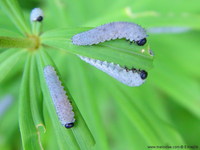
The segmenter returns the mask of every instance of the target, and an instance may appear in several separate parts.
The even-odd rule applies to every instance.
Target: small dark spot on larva
[[[42,15],[41,17],[40,15],[36,20],[39,22],[41,22],[43,19]]]
[[[136,41],[137,45],[142,46],[146,43],[147,39],[146,41],[146,38],[144,38],[138,41]]]
[[[148,73],[144,70],[143,69],[140,73],[140,77],[143,79],[146,79],[148,75]]]
[[[66,127],[68,129],[73,127],[74,125],[74,123],[66,123],[65,125],[65,129]]]

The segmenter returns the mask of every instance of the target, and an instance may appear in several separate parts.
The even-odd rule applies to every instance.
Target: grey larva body
[[[135,70],[132,70],[125,68],[120,67],[118,64],[110,63],[106,62],[108,61],[103,61],[92,59],[87,57],[79,56],[82,60],[94,66],[100,70],[106,73],[119,81],[124,84],[132,87],[137,86],[139,86],[145,82],[145,80],[144,80],[147,76],[147,72],[134,69]]]
[[[41,22],[43,19],[44,15],[42,9],[38,8],[34,8],[31,12],[30,17],[30,19],[32,22],[35,21]]]
[[[147,37],[146,32],[142,27],[136,24],[129,22],[113,22],[111,23],[106,24],[97,27],[88,31],[83,32],[75,35],[72,37],[72,43],[75,45],[90,45],[97,44],[102,42],[116,39],[120,39],[124,38],[130,41],[139,41],[146,38]]]
[[[74,116],[74,112],[71,110],[73,109],[71,104],[67,96],[63,86],[62,86],[60,81],[56,73],[55,69],[51,66],[46,66],[44,69],[44,75],[49,91],[55,107],[58,117],[62,125],[68,128],[72,127],[74,122],[75,122]]]

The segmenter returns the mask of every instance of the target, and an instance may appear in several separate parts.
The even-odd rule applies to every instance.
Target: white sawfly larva
[[[30,16],[30,20],[33,22],[41,22],[43,19],[44,15],[42,9],[38,8],[34,8],[31,12]]]
[[[111,76],[119,81],[124,84],[132,87],[137,86],[139,86],[144,83],[147,76],[148,75],[146,71],[137,69],[129,69],[125,67],[126,68],[121,67],[117,64],[106,62],[108,61],[103,61],[97,60],[82,56],[78,55],[82,60],[86,62],[95,67]]]
[[[146,37],[147,37],[145,29],[144,29],[140,26],[134,23],[128,22],[113,22],[111,23],[105,24],[97,27],[93,29],[77,34],[72,37],[72,43],[75,45],[89,45],[98,44],[107,41],[112,40],[125,38],[125,39],[130,41],[133,42],[133,41],[137,43],[137,45],[141,46],[145,44],[146,42]]]
[[[74,113],[72,109],[73,109],[71,104],[65,91],[63,86],[62,86],[58,76],[57,75],[56,71],[55,71],[54,67],[50,66],[46,66],[44,69],[44,75],[49,91],[55,107],[58,117],[62,125],[66,127],[66,128],[70,128],[74,126],[75,119],[74,117]]]

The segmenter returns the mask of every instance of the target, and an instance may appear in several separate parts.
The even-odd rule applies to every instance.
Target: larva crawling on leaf
[[[140,26],[134,23],[128,22],[114,22],[110,23],[102,25],[90,30],[77,34],[72,37],[72,43],[75,45],[91,45],[100,43],[111,40],[120,39],[124,38],[132,42],[134,41],[135,42],[140,46],[144,45],[146,42],[146,37],[147,37],[145,29],[144,29]]]
[[[142,70],[132,69],[124,68],[120,67],[118,64],[110,63],[106,62],[108,61],[103,61],[92,59],[87,57],[79,56],[82,60],[86,62],[111,76],[119,81],[124,84],[132,87],[137,86],[139,86],[144,83],[147,76],[148,75],[146,71]]]
[[[49,91],[55,107],[58,117],[62,125],[66,127],[66,128],[70,128],[74,126],[75,119],[74,117],[74,113],[72,109],[73,109],[71,104],[67,96],[63,86],[62,86],[58,76],[57,75],[55,70],[54,67],[50,66],[46,66],[44,69],[44,75]]]

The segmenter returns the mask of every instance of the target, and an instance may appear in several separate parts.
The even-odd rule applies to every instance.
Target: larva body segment
[[[111,40],[120,39],[124,38],[130,41],[139,41],[145,39],[147,37],[146,32],[142,27],[134,23],[128,22],[113,22],[111,23],[105,24],[101,26],[99,26],[93,29],[77,34],[72,37],[72,43],[75,45],[91,45],[96,44],[107,41]],[[145,42],[144,45],[146,42],[145,40]]]
[[[119,81],[124,84],[132,87],[137,86],[139,86],[144,83],[147,76],[147,72],[143,70],[129,69],[120,67],[118,64],[110,63],[106,62],[108,61],[103,61],[92,59],[87,57],[79,56],[82,60],[86,62],[111,76]]]
[[[75,120],[74,116],[74,112],[71,110],[73,109],[71,104],[67,96],[63,86],[62,86],[58,76],[57,75],[55,69],[51,66],[46,66],[44,69],[44,75],[49,91],[55,107],[58,117],[62,125],[66,127],[66,128],[70,128],[73,127]]]

